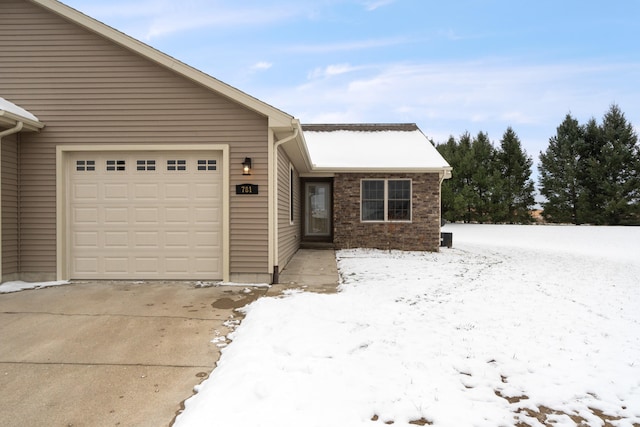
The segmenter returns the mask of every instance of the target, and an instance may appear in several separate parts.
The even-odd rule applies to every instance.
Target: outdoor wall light
[[[243,175],[251,175],[251,171],[252,165],[251,158],[247,157],[246,156],[243,162],[242,161],[243,171]]]

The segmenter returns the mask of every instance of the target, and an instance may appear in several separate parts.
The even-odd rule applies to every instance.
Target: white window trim
[[[413,184],[411,178],[365,178],[360,180],[360,200],[359,204],[360,214],[360,223],[412,223],[413,205]],[[384,220],[364,220],[362,216],[363,184],[366,181],[384,181]],[[409,181],[410,186],[409,189],[410,193],[409,194],[409,220],[388,220],[388,181]]]

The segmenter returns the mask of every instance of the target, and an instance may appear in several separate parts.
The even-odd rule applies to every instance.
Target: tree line
[[[547,149],[539,154],[539,192],[546,200],[541,203],[543,217],[547,222],[582,224],[613,225],[640,225],[640,149],[637,136],[631,124],[617,105],[612,104],[599,125],[594,118],[582,125],[568,113],[550,140]],[[492,144],[487,133],[481,132],[472,137],[467,131],[457,139],[451,136],[446,143],[435,144],[438,150],[453,168],[453,177],[442,184],[442,216],[449,221],[488,223],[514,223],[525,224],[533,221],[532,213],[535,203],[535,187],[531,178],[533,159],[527,154],[514,130],[510,126],[503,134],[498,146]]]

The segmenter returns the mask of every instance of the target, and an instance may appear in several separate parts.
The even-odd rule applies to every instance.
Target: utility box
[[[441,232],[440,241],[440,247],[443,247],[452,248],[453,233],[449,232]]]

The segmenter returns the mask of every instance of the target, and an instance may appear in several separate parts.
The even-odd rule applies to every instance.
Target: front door
[[[304,190],[305,206],[304,231],[304,237],[310,240],[331,240],[332,232],[332,199],[331,194],[332,186],[331,182],[305,182]]]

